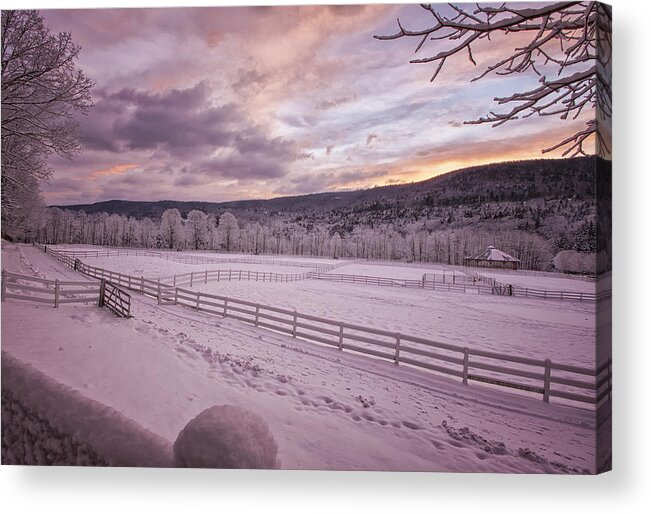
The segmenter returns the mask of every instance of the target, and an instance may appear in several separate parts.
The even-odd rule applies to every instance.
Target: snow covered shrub
[[[562,250],[554,257],[553,261],[555,268],[564,273],[595,273],[595,253],[582,253],[572,250]]]
[[[188,423],[180,433],[174,444],[174,452],[176,467],[240,469],[275,469],[279,467],[277,456],[278,446],[266,422],[257,414],[233,405],[221,405],[206,409]]]

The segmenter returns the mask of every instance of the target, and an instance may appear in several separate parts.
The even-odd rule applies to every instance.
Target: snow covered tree
[[[3,232],[14,223],[14,212],[20,205],[20,199],[26,196],[25,190],[38,188],[39,182],[52,174],[47,162],[48,156],[54,154],[71,158],[80,151],[78,125],[74,117],[78,113],[86,113],[91,106],[91,94],[92,82],[74,65],[80,50],[67,32],[51,35],[38,11],[16,10],[3,10],[1,16],[1,30],[2,48],[1,52],[2,186],[2,210]]]
[[[140,221],[140,242],[141,246],[146,248],[150,248],[155,246],[156,234],[156,228],[154,222],[148,217],[145,218]]]
[[[207,245],[210,250],[214,250],[217,246],[217,221],[214,214],[210,213],[206,218],[206,237]]]
[[[207,242],[207,218],[205,213],[199,210],[193,210],[188,213],[186,225],[188,241],[195,250],[206,247]]]
[[[409,62],[437,65],[430,81],[436,80],[447,61],[464,54],[476,66],[473,50],[481,43],[510,38],[516,39],[514,51],[500,56],[472,81],[479,80],[493,72],[500,77],[530,72],[539,80],[535,87],[494,99],[500,105],[510,106],[510,110],[500,113],[494,112],[466,124],[492,123],[495,127],[512,120],[534,116],[558,116],[562,119],[574,119],[586,108],[596,108],[596,117],[587,121],[585,128],[563,139],[542,152],[565,148],[563,155],[585,155],[584,145],[590,136],[596,136],[597,153],[605,157],[610,153],[608,127],[612,113],[611,64],[612,42],[612,7],[602,3],[589,1],[523,5],[519,4],[468,4],[450,5],[424,4],[420,5],[433,20],[428,27],[413,30],[405,28],[398,19],[399,32],[391,35],[375,35],[378,40],[390,40],[411,37],[418,38],[416,52],[431,46],[432,54],[426,57],[413,59]]]
[[[229,212],[226,212],[220,216],[219,220],[218,231],[222,246],[227,251],[231,251],[235,249],[236,242],[239,236],[239,229],[237,220],[235,216]]]
[[[170,249],[179,248],[183,245],[183,224],[181,215],[178,209],[166,209],[161,216],[160,231],[164,246]]]

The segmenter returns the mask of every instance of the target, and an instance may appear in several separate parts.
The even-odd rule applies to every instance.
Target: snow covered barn
[[[520,264],[520,260],[492,246],[488,246],[485,250],[473,256],[464,258],[464,265],[468,266],[490,268],[508,269],[517,270]]]

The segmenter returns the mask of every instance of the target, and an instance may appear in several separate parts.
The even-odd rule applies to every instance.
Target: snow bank
[[[174,445],[174,453],[178,467],[237,469],[276,469],[280,466],[277,458],[278,447],[269,427],[262,417],[248,410],[232,405],[220,405],[206,409],[188,423],[180,433]]]
[[[173,466],[172,448],[170,443],[123,416],[119,412],[96,401],[87,398],[75,390],[55,381],[31,366],[3,351],[1,360],[2,374],[2,430],[3,434],[2,451],[2,464],[61,464],[166,467]]]
[[[107,461],[101,457],[88,445],[79,443],[63,433],[57,430],[45,419],[38,416],[20,402],[7,390],[3,388],[2,395],[2,465],[24,464],[29,465],[65,465],[88,466],[104,466],[108,465]]]

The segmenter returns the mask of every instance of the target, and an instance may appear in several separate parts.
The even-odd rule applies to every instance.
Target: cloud
[[[377,134],[369,134],[366,139],[366,144],[367,146],[371,144],[373,141],[379,137]]]
[[[290,185],[277,188],[274,192],[281,194],[303,194],[346,189],[365,187],[371,185],[375,179],[386,176],[389,172],[387,169],[354,169],[352,170],[336,173],[328,172],[324,172],[316,174],[306,174],[293,178]]]
[[[125,120],[117,120],[113,130],[114,137],[130,150],[149,149],[162,149],[177,157],[182,157],[201,149],[225,147],[232,142],[237,124],[241,118],[241,113],[235,104],[229,104],[214,106],[210,99],[210,92],[207,82],[203,81],[191,88],[182,90],[175,89],[163,94],[154,94],[125,89],[111,96],[111,100],[129,104],[129,117]]]
[[[119,164],[106,168],[101,169],[91,172],[87,177],[92,179],[96,179],[103,176],[106,176],[123,174],[132,169],[140,167],[138,164]]]
[[[357,95],[351,95],[349,96],[344,96],[335,98],[331,100],[324,100],[317,103],[316,108],[318,110],[326,110],[334,108],[354,101],[357,99]]]

